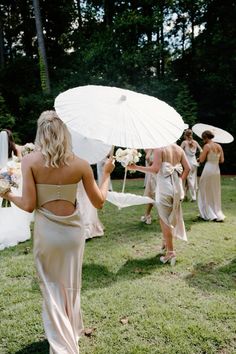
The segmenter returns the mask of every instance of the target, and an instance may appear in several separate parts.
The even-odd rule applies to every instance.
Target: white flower
[[[10,191],[10,184],[7,180],[3,179],[0,178],[0,195],[2,195],[2,196],[6,193]]]
[[[21,151],[22,156],[24,156],[34,151],[35,149],[35,145],[32,143],[28,143],[24,145]]]
[[[120,147],[116,152],[115,156],[116,160],[117,161],[121,163],[123,167],[126,167],[131,164],[136,164],[139,160],[141,156],[141,152],[140,154],[136,149],[126,149],[122,150]]]

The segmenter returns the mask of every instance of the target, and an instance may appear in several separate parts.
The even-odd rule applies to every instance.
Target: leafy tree
[[[192,97],[189,90],[187,86],[183,84],[179,91],[175,100],[175,107],[178,112],[182,117],[185,123],[189,124],[189,126],[193,126],[196,123],[197,119],[197,105],[196,103]]]
[[[11,115],[6,106],[4,98],[0,95],[0,131],[3,129],[8,129],[12,130],[14,126],[15,122],[15,118]]]

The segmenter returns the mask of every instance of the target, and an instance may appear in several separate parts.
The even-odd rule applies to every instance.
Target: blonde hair
[[[190,148],[194,147],[194,144],[193,140],[192,131],[191,129],[186,129],[184,133],[184,138],[187,139],[188,139],[188,143]]]
[[[192,138],[192,130],[190,129],[186,129],[184,132],[184,137],[188,138]]]
[[[72,149],[71,136],[66,126],[58,116],[56,112],[52,110],[44,111],[40,116],[37,123],[37,131],[35,143],[36,149],[41,151],[45,159],[45,166],[57,168],[63,165],[69,165],[69,159],[73,153],[72,154]]]

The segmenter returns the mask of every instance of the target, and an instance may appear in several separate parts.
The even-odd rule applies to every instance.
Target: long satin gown
[[[198,146],[190,148],[187,143],[184,147],[184,150],[187,158],[190,165],[191,169],[185,181],[185,189],[186,193],[188,190],[192,201],[196,201],[196,195],[198,186],[197,181],[197,170],[198,164],[196,158],[197,147]]]
[[[157,205],[158,213],[163,222],[171,228],[173,236],[182,240],[187,241],[187,237],[183,218],[182,211],[181,202],[184,198],[184,194],[181,177],[179,177],[182,173],[183,169],[181,163],[174,166],[168,162],[162,162],[161,167],[157,175],[156,188],[156,201]]]
[[[200,212],[200,216],[205,220],[209,220],[223,221],[225,217],[221,209],[221,181],[219,164],[220,154],[213,152],[209,152],[207,156],[207,160],[204,167],[199,183],[198,200],[198,207]]]
[[[147,196],[155,200],[156,188],[156,173],[147,172],[149,173],[145,173],[145,185],[144,196]],[[153,160],[153,152],[150,157],[150,159],[151,163],[149,165],[147,161],[146,162],[146,166],[150,166],[152,164]]]
[[[35,214],[34,239],[34,257],[40,283],[40,287],[43,295],[43,320],[45,332],[50,345],[50,354],[79,354],[78,341],[83,327],[80,304],[81,275],[83,254],[85,241],[84,232],[84,228],[78,208],[70,216],[58,216],[50,212],[41,206],[47,202],[54,200],[67,200],[75,203],[77,191],[77,184],[59,185],[37,184],[37,208]]]

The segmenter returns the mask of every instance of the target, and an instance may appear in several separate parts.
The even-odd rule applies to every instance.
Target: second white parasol
[[[231,134],[224,130],[220,128],[211,125],[200,123],[196,123],[192,128],[193,132],[199,137],[201,138],[202,137],[202,133],[207,130],[212,132],[214,135],[213,141],[219,143],[229,143],[233,142],[234,138]]]

